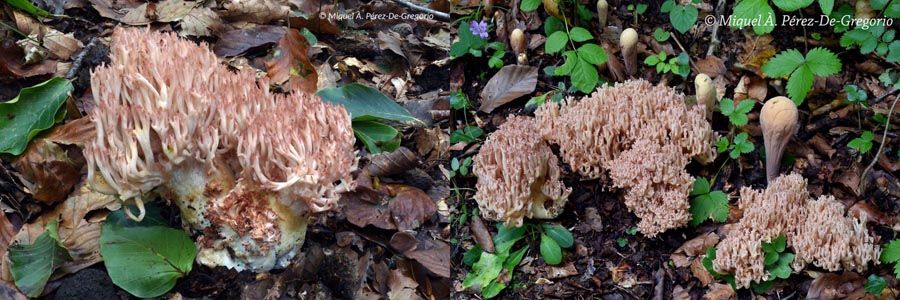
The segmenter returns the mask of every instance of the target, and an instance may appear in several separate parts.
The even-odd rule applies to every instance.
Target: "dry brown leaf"
[[[736,293],[729,284],[712,283],[708,291],[704,294],[703,299],[706,300],[731,300],[736,298]]]
[[[697,61],[696,66],[698,72],[706,74],[711,78],[718,77],[725,74],[727,70],[723,62],[720,58],[714,56],[710,56],[705,59]]]
[[[280,84],[284,84],[285,90],[309,93],[315,93],[317,84],[318,78],[315,68],[310,61],[307,55],[307,50],[308,44],[304,36],[297,29],[288,29],[285,34],[278,42],[278,46],[273,50],[272,57],[266,63],[268,74],[273,83]]]
[[[475,215],[472,219],[472,221],[469,227],[470,234],[472,235],[474,241],[486,252],[490,253],[494,253],[495,247],[490,233],[484,223],[480,215]]]
[[[437,207],[433,200],[422,190],[411,186],[398,184],[390,184],[385,186],[388,188],[389,194],[393,196],[388,205],[391,211],[392,219],[398,230],[415,230],[427,219],[433,216],[437,211]]]
[[[220,27],[222,22],[218,14],[208,7],[196,7],[178,23],[182,29],[178,32],[180,36],[209,36]]]
[[[44,44],[43,45],[51,52],[51,58],[67,60],[71,57],[71,55],[79,50],[84,46],[83,43],[75,38],[73,33],[64,34],[61,32],[51,28],[44,36],[43,40]]]
[[[317,89],[320,90],[327,88],[337,87],[337,82],[341,80],[340,74],[333,69],[329,64],[323,63],[316,67],[316,72],[318,76],[317,83]]]
[[[240,55],[252,48],[259,47],[268,44],[277,42],[285,35],[286,31],[283,26],[265,25],[258,25],[249,28],[230,30],[219,35],[219,40],[213,47],[213,51],[216,55],[227,57]]]
[[[25,300],[29,299],[16,288],[12,282],[6,282],[0,281],[0,299],[17,300]],[[4,250],[4,254],[0,258],[3,258],[6,262],[6,255]],[[6,268],[6,264],[0,263],[0,267]]]
[[[690,289],[685,289],[680,286],[681,285],[676,285],[673,289],[672,295],[672,299],[675,300],[690,300],[692,299],[690,295]]]
[[[572,276],[579,274],[577,269],[575,267],[573,262],[569,261],[562,265],[548,265],[545,267],[546,273],[547,278],[552,279],[562,278]]]
[[[290,11],[289,5],[286,1],[276,0],[234,0],[228,1],[221,5],[226,9],[222,17],[232,21],[241,21],[259,24],[265,24],[285,18],[289,15]]]
[[[44,60],[37,64],[25,65],[25,57],[24,50],[12,40],[8,39],[0,42],[0,77],[8,76],[11,77],[30,77],[34,76],[54,73],[56,72],[57,62],[54,60]]]
[[[487,82],[481,93],[481,104],[480,111],[489,113],[496,108],[505,104],[519,97],[532,93],[535,89],[537,82],[538,68],[530,66],[506,65]]]
[[[434,241],[435,246],[429,246],[433,248],[428,250],[428,243],[419,243],[419,249],[405,253],[404,256],[416,261],[433,274],[443,278],[450,278],[450,250],[449,245],[439,241]],[[432,241],[425,241],[430,243]]]
[[[378,45],[379,49],[384,50],[389,50],[394,53],[405,58],[407,58],[403,50],[403,46],[401,44],[402,40],[397,33],[393,32],[378,31],[376,40]]]
[[[422,299],[416,292],[418,285],[415,280],[398,269],[394,269],[389,273],[388,282],[388,286],[389,290],[388,295],[388,300],[415,300]]]
[[[701,286],[705,287],[709,285],[713,280],[711,273],[702,265],[702,260],[698,259],[694,259],[690,265],[692,275],[696,278],[701,281]]]
[[[27,180],[26,185],[31,191],[35,199],[49,205],[65,199],[74,186],[81,180],[80,172],[83,162],[80,156],[80,152],[70,153],[59,145],[76,145],[81,146],[88,140],[94,138],[94,124],[87,118],[79,118],[64,125],[55,127],[43,137],[29,144],[24,153],[12,162],[12,166]]]
[[[377,154],[371,154],[368,158],[370,162],[365,168],[372,176],[388,176],[402,173],[417,167],[419,163],[415,153],[405,147],[400,147],[392,152],[384,152]]]
[[[116,20],[120,20],[131,11],[146,3],[138,0],[91,0],[91,5],[101,16]]]
[[[5,213],[0,212],[0,295],[0,299],[10,299],[14,297],[6,297],[12,294],[4,289],[5,284],[13,284],[13,280],[6,280],[12,278],[8,266],[8,254],[7,250],[9,245],[13,242],[16,234],[16,231],[13,225],[7,218]],[[14,287],[12,290],[18,292]]]
[[[865,284],[866,280],[853,272],[845,272],[842,274],[827,273],[821,274],[815,278],[810,285],[805,299],[812,300],[831,300],[838,299],[855,300],[862,299],[867,293],[863,288]]]
[[[402,231],[398,231],[393,234],[389,242],[391,249],[398,253],[402,254],[416,249],[418,242],[414,236],[408,232]]]
[[[719,237],[713,232],[708,232],[683,243],[679,248],[674,251],[674,253],[683,253],[690,257],[697,257],[706,253],[707,248],[711,246],[715,246],[719,241]]]
[[[203,3],[198,1],[174,0],[164,0],[157,3],[149,2],[130,9],[122,9],[128,12],[117,20],[130,25],[146,25],[155,22],[173,22],[181,20],[190,14],[195,13],[194,9]]]

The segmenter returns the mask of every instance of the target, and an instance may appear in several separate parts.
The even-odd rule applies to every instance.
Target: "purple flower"
[[[475,35],[479,36],[482,38],[486,38],[489,36],[487,30],[487,23],[484,21],[477,22],[475,21],[471,21],[471,25],[470,30],[474,36]]]

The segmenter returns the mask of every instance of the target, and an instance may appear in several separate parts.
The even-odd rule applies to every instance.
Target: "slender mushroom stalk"
[[[633,28],[628,28],[621,33],[620,40],[620,45],[626,69],[627,74],[631,76],[636,74],[638,65],[637,56],[637,49],[636,49],[638,38],[637,32]]]
[[[512,31],[509,38],[510,40],[510,45],[513,51],[517,58],[517,62],[521,65],[527,64],[526,44],[525,37],[523,30],[519,28],[517,28]]]
[[[770,183],[779,175],[780,164],[784,149],[797,129],[798,125],[798,111],[796,106],[790,98],[780,96],[771,99],[766,102],[761,109],[760,120],[763,133],[766,155],[766,163],[767,179]]]
[[[598,19],[600,27],[601,32],[602,31],[606,28],[608,16],[608,8],[609,10],[608,4],[606,0],[598,0],[596,6],[597,11],[598,15]]]
[[[712,112],[716,102],[716,91],[712,79],[707,75],[703,73],[699,73],[695,78],[696,99],[698,104],[704,104],[706,107],[706,117],[708,120],[712,118]]]

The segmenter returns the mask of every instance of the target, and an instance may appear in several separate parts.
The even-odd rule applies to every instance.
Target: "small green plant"
[[[670,37],[671,33],[667,31],[660,28],[656,28],[653,34],[654,39],[659,42],[663,42],[667,41]]]
[[[472,268],[463,281],[463,289],[473,288],[480,291],[485,298],[493,298],[506,288],[506,281],[500,280],[499,275],[504,269],[511,275],[516,266],[521,262],[529,246],[523,246],[514,252],[510,252],[516,243],[527,235],[540,234],[541,238],[540,247],[541,257],[549,264],[559,264],[563,258],[561,248],[573,247],[574,239],[568,230],[558,225],[525,223],[524,226],[507,228],[501,224],[497,224],[498,233],[493,238],[495,246],[494,253],[485,253],[481,247],[477,245],[465,253],[463,257],[463,263]],[[529,230],[533,234],[526,234]]]
[[[719,153],[722,153],[728,151],[730,159],[736,159],[742,154],[749,153],[755,150],[755,146],[752,142],[748,140],[749,136],[746,132],[741,132],[734,137],[732,141],[730,141],[725,137],[720,138],[715,144]]]
[[[883,10],[883,16],[890,18],[900,18],[900,0],[870,0],[870,3],[873,10],[879,11]]]
[[[484,48],[487,44],[487,39],[486,28],[482,32],[480,27],[473,29],[472,24],[468,22],[461,22],[457,32],[459,40],[451,45],[450,50],[450,54],[452,58],[458,58],[467,55],[471,55],[477,57],[482,57]],[[473,21],[471,22],[478,26],[482,24],[486,25],[485,21],[478,22]],[[476,35],[475,31],[479,33],[484,32],[484,34]]]
[[[840,40],[840,45],[848,49],[855,46],[859,46],[859,52],[864,55],[873,52],[880,56],[885,56],[886,62],[900,62],[900,41],[895,40],[896,32],[893,28],[888,30],[882,25],[872,25],[870,26],[860,26],[843,34]]]
[[[858,150],[862,154],[869,152],[873,145],[874,133],[870,131],[864,131],[860,137],[855,138],[849,142],[847,146],[854,149]]]
[[[468,125],[462,129],[457,129],[452,132],[450,138],[450,143],[453,144],[461,142],[465,142],[470,143],[475,141],[483,135],[484,131],[480,127]],[[464,110],[472,106],[464,92],[457,91],[450,94],[450,107],[457,110]],[[466,112],[463,111],[464,120],[466,120],[466,124],[468,124]]]
[[[713,262],[716,258],[716,249],[713,245],[707,248],[705,256],[702,258],[701,262],[705,269],[711,274],[713,278],[718,280],[722,280],[730,284],[734,290],[736,288],[736,283],[735,278],[733,274],[723,274],[716,272],[713,266]]]
[[[634,23],[637,24],[639,19],[639,16],[646,12],[648,5],[646,4],[630,4],[626,6],[626,9],[633,12],[634,19]]]
[[[556,31],[549,35],[545,43],[545,53],[550,54],[558,53],[562,51],[564,58],[564,63],[553,71],[555,76],[566,76],[570,77],[573,88],[584,93],[590,93],[600,82],[599,75],[596,66],[606,63],[607,57],[602,47],[594,43],[586,43],[594,38],[590,32],[586,29],[581,27],[574,27],[570,29],[566,25],[564,30]],[[575,43],[584,43],[577,48]],[[567,46],[571,46],[571,50],[565,50]]]
[[[472,157],[467,157],[461,161],[455,157],[451,161],[451,166],[450,175],[449,175],[452,180],[458,174],[464,176],[468,175],[471,165],[473,160]]]
[[[688,55],[684,52],[675,57],[668,58],[666,52],[661,52],[655,56],[649,56],[645,58],[644,63],[649,66],[655,66],[657,73],[663,74],[669,72],[686,78],[690,72],[689,59]]]
[[[876,296],[880,296],[885,288],[886,288],[887,284],[886,280],[882,277],[874,274],[871,274],[867,279],[865,284],[864,289],[871,294]]]
[[[487,48],[495,50],[491,56],[488,62],[489,67],[498,69],[502,68],[504,65],[502,58],[506,55],[505,49],[504,51],[505,45],[500,42],[494,42],[487,44]]]
[[[638,228],[636,226],[632,226],[628,228],[627,228],[625,232],[629,235],[636,235],[638,231]]]
[[[690,193],[690,210],[692,218],[689,224],[692,226],[697,226],[708,219],[718,222],[725,222],[727,218],[729,210],[729,201],[727,195],[723,192],[719,190],[715,191],[711,191],[711,184],[705,177],[697,177],[694,182],[693,189]]]
[[[618,237],[616,241],[617,245],[621,248],[623,248],[628,245],[628,241],[627,239],[623,237]]]
[[[720,102],[720,110],[722,114],[729,118],[730,123],[736,126],[743,126],[747,124],[748,120],[747,114],[752,110],[755,104],[755,100],[747,99],[741,100],[736,107],[732,99],[728,98],[723,98]]]
[[[733,14],[730,16],[732,20],[730,26],[736,28],[741,28],[752,25],[755,33],[759,35],[772,32],[777,22],[773,8],[769,4],[769,0],[744,0],[739,2],[734,8]],[[806,7],[812,4],[814,0],[773,0],[772,3],[781,10],[788,12],[792,12]],[[829,16],[832,12],[834,4],[834,0],[818,0],[818,4],[824,14]]]
[[[847,103],[863,106],[862,107],[867,109],[868,105],[867,100],[868,96],[865,90],[860,89],[855,85],[847,85],[844,89],[847,93]]]
[[[805,57],[796,49],[790,49],[781,52],[767,62],[762,68],[762,72],[767,76],[773,78],[780,78],[790,75],[786,86],[789,97],[798,105],[802,104],[814,81],[814,76],[825,77],[836,73],[841,70],[841,61],[835,54],[824,48],[819,47],[811,50],[807,53]]]
[[[794,254],[786,251],[786,236],[780,235],[770,242],[763,242],[762,247],[764,254],[764,261],[765,269],[769,274],[769,280],[761,282],[755,282],[751,283],[750,287],[756,294],[763,294],[772,287],[775,279],[786,279],[790,277],[792,269],[791,264],[794,259]],[[712,246],[707,248],[706,255],[702,260],[703,265],[715,279],[723,280],[731,284],[733,288],[736,288],[735,279],[733,274],[721,274],[715,271],[713,267],[713,262],[716,258],[716,249]]]
[[[895,239],[886,244],[882,251],[880,258],[880,261],[885,264],[893,264],[894,273],[896,277],[900,278],[900,264],[896,263],[900,260],[900,239]]]
[[[900,88],[900,70],[896,69],[888,69],[878,77],[879,81],[881,82],[883,86],[893,88]]]
[[[666,0],[661,6],[660,10],[664,13],[668,13],[670,22],[677,31],[683,34],[689,30],[697,21],[699,13],[698,8],[693,5],[702,2],[699,0],[692,0],[692,4],[683,5],[677,4],[675,0]]]

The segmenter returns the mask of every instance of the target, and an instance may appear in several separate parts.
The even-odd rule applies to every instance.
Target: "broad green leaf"
[[[325,101],[334,104],[343,105],[351,116],[353,121],[369,121],[381,119],[403,122],[414,122],[421,123],[421,121],[412,116],[407,110],[386,96],[377,89],[356,83],[354,83],[338,88],[327,88],[319,91],[315,94]]]
[[[486,288],[490,283],[494,282],[497,277],[503,269],[503,262],[506,258],[505,256],[484,252],[483,252],[477,262],[472,267],[472,271],[468,273],[463,281],[462,285],[464,289],[475,287],[481,289]]]
[[[689,196],[693,197],[694,196],[706,194],[710,192],[711,186],[710,182],[706,178],[702,177],[696,177],[694,182],[692,191],[690,192]]]
[[[593,37],[588,30],[585,29],[581,27],[574,27],[570,30],[569,37],[570,39],[576,42],[584,42],[593,39]]]
[[[107,217],[104,224],[111,224],[123,227],[133,227],[140,226],[144,227],[153,226],[168,226],[166,220],[161,216],[159,202],[153,201],[155,202],[145,203],[145,215],[141,222],[134,221],[125,214],[125,209],[129,209],[133,212],[137,211],[136,205],[127,205],[118,210],[111,212]]]
[[[788,95],[794,102],[797,105],[802,104],[805,99],[806,95],[810,90],[814,81],[814,76],[808,65],[802,65],[790,77],[786,86]]]
[[[876,296],[880,296],[885,288],[886,288],[887,284],[886,280],[882,277],[875,274],[871,274],[867,279],[864,288],[866,291]]]
[[[654,39],[658,41],[659,42],[664,42],[670,38],[670,33],[660,28],[656,28],[654,32],[653,33]],[[666,3],[674,3],[673,0],[670,0]]]
[[[895,63],[900,62],[900,41],[893,41],[889,46],[889,51],[887,56],[886,59],[887,62],[893,62]]]
[[[543,2],[540,0],[522,0],[520,4],[520,10],[527,12],[533,11]]]
[[[832,13],[834,6],[834,0],[818,0],[819,5],[824,15],[829,15]]]
[[[520,249],[512,253],[507,259],[504,264],[504,268],[505,268],[511,273],[516,266],[521,262],[528,248],[529,247],[525,246]]]
[[[675,5],[669,14],[669,18],[671,23],[676,30],[683,34],[689,30],[696,22],[698,17],[699,12],[696,6],[690,5]]]
[[[779,235],[779,236],[775,238],[772,242],[772,244],[774,248],[774,250],[780,253],[784,251],[786,247],[786,237],[783,235]]]
[[[607,62],[607,57],[603,48],[595,44],[589,43],[583,45],[577,49],[577,52],[580,57],[589,63],[596,65],[600,65]],[[900,51],[897,52],[900,53]]]
[[[568,43],[568,38],[565,32],[561,31],[557,31],[550,35],[545,42],[545,53],[550,54],[556,53],[560,51],[565,48],[567,41]]]
[[[812,4],[813,0],[773,0],[773,3],[782,10],[789,12],[792,12],[797,10],[808,6]]]
[[[541,235],[540,250],[541,255],[547,264],[551,265],[555,265],[561,263],[562,259],[562,255],[560,247],[554,239],[550,237],[544,234]]]
[[[696,226],[702,223],[708,219],[712,219],[717,222],[724,222],[727,218],[729,209],[727,195],[720,191],[714,191],[707,194],[703,194],[690,200],[690,210],[692,217],[690,224],[692,226]]]
[[[764,64],[761,70],[767,77],[778,78],[786,76],[790,74],[805,62],[804,56],[796,49],[789,49],[779,53]]]
[[[557,18],[552,16],[548,16],[545,22],[544,27],[545,36],[549,36],[556,32],[565,30],[565,24],[561,20]]]
[[[755,101],[749,99],[745,99],[738,103],[737,107],[736,107],[735,111],[739,113],[746,114],[750,112],[753,108],[755,104]]]
[[[667,0],[661,5],[660,10],[661,12],[666,13],[670,12],[675,6],[675,1],[673,0]]]
[[[543,224],[544,233],[555,241],[556,241],[559,246],[563,248],[568,248],[573,246],[574,239],[571,233],[565,228],[563,226]]]
[[[778,262],[775,263],[774,268],[770,270],[770,273],[776,277],[781,279],[785,279],[789,278],[791,273],[791,269],[790,265],[794,258],[794,255],[791,253],[782,253],[779,257]]]
[[[780,255],[776,252],[765,252],[764,259],[764,265],[768,266],[773,264],[777,262]]]
[[[194,259],[197,253],[196,247],[184,230],[159,226],[141,227],[123,227],[112,224],[104,224],[101,229],[100,244],[100,252],[110,277],[114,284],[138,297],[157,297],[169,291],[175,284],[177,279],[186,276],[191,270]]]
[[[466,265],[471,267],[474,263],[476,263],[484,251],[480,245],[476,244],[476,245],[465,253],[463,257],[463,261]]]
[[[720,110],[722,114],[726,116],[731,116],[733,113],[734,115],[735,107],[733,100],[729,98],[723,98],[720,102]]]
[[[591,93],[599,81],[599,75],[596,67],[583,59],[579,58],[570,76],[574,88],[583,93]]]
[[[44,17],[62,17],[59,15],[55,15],[48,12],[42,9],[37,7],[28,0],[5,0],[6,3],[15,8],[19,9],[28,13],[35,16]]]
[[[818,47],[811,50],[806,54],[805,63],[816,76],[828,76],[839,72],[841,68],[841,62],[837,56],[825,48]]]
[[[381,153],[382,151],[391,152],[397,148],[395,147],[388,147],[390,143],[399,138],[399,131],[391,126],[379,122],[371,121],[353,121],[352,125],[354,133],[364,144],[368,150],[370,152],[374,154]]]
[[[26,245],[21,244],[13,245],[8,248],[10,264],[10,271],[19,290],[26,295],[33,298],[41,295],[47,282],[55,270],[63,263],[72,259],[68,251],[60,241],[58,230],[58,222],[54,220],[47,224],[46,229],[32,244]]]
[[[740,19],[739,20],[731,22],[731,27],[740,28],[753,24],[753,29],[756,34],[760,35],[771,32],[774,28],[776,21],[774,11],[769,5],[767,0],[744,0],[734,7],[734,11],[732,16],[732,20]]]
[[[524,237],[525,231],[526,231],[524,226],[507,228],[501,223],[497,224],[498,232],[493,238],[495,246],[495,253],[508,253],[514,244],[519,240]]]
[[[894,0],[887,6],[883,12],[884,16],[890,18],[900,18],[900,1],[896,0]]]
[[[660,63],[659,58],[656,56],[649,56],[645,58],[644,63],[645,64],[649,66],[654,66]]]
[[[559,67],[555,69],[554,73],[558,76],[569,75],[574,69],[578,61],[576,51],[569,50],[563,53],[564,59],[564,63]]]
[[[0,153],[9,153],[17,156],[24,151],[29,141],[42,131],[51,127],[57,120],[60,108],[67,98],[69,93],[73,88],[71,82],[62,78],[56,77],[34,86],[22,89],[18,96],[7,102],[0,103],[0,144]]]
[[[892,263],[897,262],[900,258],[900,239],[896,239],[889,242],[883,249],[881,254],[880,259],[882,263]]]
[[[487,285],[482,291],[482,296],[486,298],[491,298],[496,297],[504,288],[505,290],[506,285],[502,283],[494,281]]]
[[[870,4],[872,9],[875,10],[883,10],[885,7],[891,0],[870,0]]]

